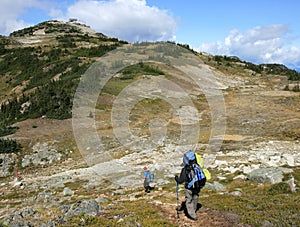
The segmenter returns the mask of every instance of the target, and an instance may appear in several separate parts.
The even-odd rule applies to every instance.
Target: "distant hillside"
[[[165,43],[147,43],[131,44],[96,32],[87,26],[73,20],[68,22],[48,21],[13,33],[7,37],[0,37],[0,192],[1,196],[0,211],[0,226],[184,226],[300,226],[299,188],[300,176],[300,110],[299,73],[279,64],[266,64],[258,65],[244,61],[235,56],[215,56],[194,51],[187,44]],[[175,209],[181,204],[184,209],[184,185],[179,185],[179,192],[175,193],[176,184],[173,176],[180,174],[183,153],[192,147],[202,156],[205,167],[210,171],[212,177],[201,191],[197,222],[187,218],[183,209]],[[143,170],[145,166],[156,173],[151,194],[145,193],[143,185]],[[88,91],[99,84],[98,75],[109,76],[99,95],[90,92],[86,92],[74,101],[74,94],[79,84],[80,91]],[[120,68],[114,75],[88,70],[87,77],[79,78],[89,69],[99,69],[106,63]],[[120,54],[103,55],[121,46]],[[130,62],[138,63],[124,68]],[[95,67],[88,68],[97,61]]]
[[[95,32],[87,26],[74,22],[47,21],[40,24],[11,33],[9,37],[0,37],[0,52],[0,99],[2,104],[1,109],[1,125],[8,125],[16,121],[47,115],[49,117],[62,119],[71,117],[72,97],[74,93],[80,77],[95,59],[123,44],[126,43],[115,38],[111,38],[99,33]]]
[[[286,65],[278,64],[261,64],[257,65],[250,62],[243,61],[238,58],[239,57],[233,56],[221,56],[217,55],[211,57],[210,61],[213,60],[213,65],[225,65],[227,68],[232,67],[237,67],[237,65],[242,66],[242,68],[251,70],[255,73],[257,73],[267,75],[279,75],[286,76],[289,80],[294,81],[300,80],[300,73],[295,70],[290,69],[285,66]]]
[[[55,21],[48,21],[11,33],[9,37],[0,37],[0,94],[1,110],[0,115],[1,119],[0,126],[5,127],[19,121],[29,118],[34,118],[46,115],[51,118],[62,119],[71,118],[72,98],[78,83],[78,79],[97,58],[121,45],[126,44],[126,42],[97,33],[87,26],[74,21],[67,22]],[[209,65],[224,73],[233,72],[251,73],[260,74],[282,75],[288,77],[289,80],[299,80],[300,76],[295,70],[291,70],[283,65],[273,64],[268,64],[256,65],[248,62],[242,61],[238,57],[216,56],[212,56],[194,52]],[[189,45],[185,45],[177,44],[183,47],[189,49]]]

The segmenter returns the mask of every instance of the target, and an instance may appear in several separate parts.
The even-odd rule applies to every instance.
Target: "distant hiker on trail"
[[[201,188],[203,188],[206,182],[206,178],[200,166],[198,165],[196,157],[194,152],[193,151],[190,151],[186,152],[183,158],[183,162],[184,166],[182,169],[179,178],[176,174],[175,179],[177,186],[177,191],[178,189],[178,184],[180,184],[185,183],[185,187],[184,190],[186,202],[185,201],[186,206],[186,210],[188,217],[194,220],[197,220],[197,216],[196,213],[198,206],[199,195]],[[178,206],[177,209],[179,209]]]
[[[145,192],[150,193],[150,192],[153,188],[150,185],[150,181],[151,183],[154,179],[154,172],[150,172],[146,166],[144,168],[144,184]]]

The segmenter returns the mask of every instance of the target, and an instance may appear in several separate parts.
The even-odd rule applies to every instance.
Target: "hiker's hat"
[[[146,170],[147,170],[147,167],[145,165],[143,169]]]

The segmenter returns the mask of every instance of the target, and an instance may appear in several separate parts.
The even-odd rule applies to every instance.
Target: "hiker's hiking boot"
[[[179,211],[183,211],[185,208],[182,206],[178,207],[176,207],[176,210]]]
[[[191,217],[192,220],[197,221],[198,220],[197,216],[195,217]]]
[[[145,190],[146,193],[150,193],[151,189],[150,185],[149,187],[148,185]]]
[[[183,203],[179,206],[177,206],[176,210],[181,211],[182,211],[186,210],[186,203],[185,202],[181,202]]]
[[[197,221],[198,219],[198,217],[196,216],[187,215],[187,219],[188,218],[192,220]]]
[[[198,219],[196,214],[191,215],[189,214],[186,216],[192,220],[197,221]]]

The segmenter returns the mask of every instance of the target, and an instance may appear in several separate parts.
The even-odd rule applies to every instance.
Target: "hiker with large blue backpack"
[[[200,191],[204,186],[206,182],[206,178],[204,173],[202,169],[198,163],[197,164],[197,160],[195,152],[191,150],[190,150],[184,154],[183,158],[183,162],[184,166],[182,169],[179,177],[176,175],[175,177],[176,185],[180,184],[185,183],[184,190],[186,202],[185,203],[186,210],[188,217],[194,220],[197,220],[197,217],[196,212],[198,208],[199,195]]]

